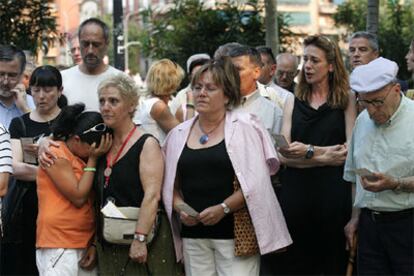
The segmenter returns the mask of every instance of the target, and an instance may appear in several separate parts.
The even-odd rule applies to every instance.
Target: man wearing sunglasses
[[[414,118],[414,102],[404,96],[396,79],[398,67],[395,62],[380,57],[365,65],[361,65],[354,69],[351,75],[350,80],[352,90],[359,93],[358,104],[366,108],[358,117],[354,127],[352,139],[349,144],[348,153],[344,171],[344,179],[356,184],[356,193],[352,218],[345,228],[348,243],[352,248],[354,234],[358,229],[358,273],[362,275],[414,275],[414,152],[412,118]]]
[[[26,57],[22,50],[10,45],[0,45],[0,121],[7,129],[11,121],[14,117],[18,117],[28,112],[32,109],[34,109],[34,103],[32,97],[26,94],[26,88],[21,82],[26,63]]]

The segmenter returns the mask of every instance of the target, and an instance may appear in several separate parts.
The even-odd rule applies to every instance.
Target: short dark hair
[[[201,67],[195,74],[192,79],[191,84],[192,90],[201,77],[205,72],[210,72],[213,80],[215,84],[221,87],[225,96],[229,99],[229,103],[227,104],[227,108],[231,109],[238,106],[241,100],[240,85],[240,78],[239,73],[229,57],[222,57],[221,59],[215,60],[210,61]]]
[[[21,75],[24,71],[26,63],[26,57],[23,51],[16,47],[12,45],[0,45],[0,61],[5,62],[10,62],[17,58],[20,64],[20,73]]]
[[[230,51],[229,55],[231,58],[243,56],[248,56],[251,62],[256,65],[260,67],[264,66],[261,60],[261,57],[259,53],[255,48],[247,46],[241,46],[235,48]]]
[[[259,53],[267,56],[270,64],[276,64],[276,60],[272,50],[270,47],[264,46],[258,46],[260,47],[256,47],[256,49]]]
[[[78,37],[80,41],[80,36],[84,27],[87,25],[93,24],[97,25],[102,29],[104,37],[106,43],[109,43],[110,39],[110,32],[109,28],[106,24],[106,23],[101,20],[97,18],[89,18],[81,23],[80,27],[79,25],[78,36]]]
[[[43,87],[47,86],[56,87],[59,89],[62,88],[62,77],[58,69],[53,66],[49,65],[45,65],[43,66],[37,67],[33,72],[30,78],[29,85],[32,86],[39,86]]]
[[[59,71],[56,67],[49,65],[45,65],[36,68],[33,72],[30,78],[29,83],[30,86],[35,86],[46,87],[48,86],[53,87],[57,87],[58,89],[62,89],[62,77]],[[67,99],[65,95],[61,94],[62,95],[58,98],[57,105],[61,108],[67,106]]]
[[[102,115],[98,112],[90,111],[85,111],[85,104],[75,104],[73,105],[69,105],[63,108],[61,112],[58,116],[54,121],[51,127],[54,139],[66,141],[67,140],[74,135],[78,135],[83,142],[90,144],[96,143],[96,145],[99,145],[102,135],[106,133],[109,130],[101,131],[93,131],[85,133],[84,132],[99,124],[103,123]]]

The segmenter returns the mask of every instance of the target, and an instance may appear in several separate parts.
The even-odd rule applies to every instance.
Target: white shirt
[[[191,91],[191,88],[189,84],[188,86],[187,86],[179,91],[176,95],[169,103],[170,110],[173,115],[175,116],[175,114],[179,108],[180,107],[186,104],[187,96],[187,91]]]
[[[397,211],[410,208],[414,208],[414,193],[409,193],[405,192],[397,193],[391,190],[386,190],[379,192],[371,192],[364,189],[361,184],[361,178],[355,174],[354,169],[365,168],[373,172],[380,172],[395,178],[400,177],[407,177],[414,176],[414,129],[412,126],[412,121],[414,117],[414,102],[403,95],[400,105],[387,124],[379,125],[369,118],[368,112],[365,109],[358,117],[355,124],[351,141],[349,146],[347,158],[344,169],[344,179],[351,182],[356,183],[356,187],[355,206],[362,208],[367,208],[378,211]]]
[[[137,124],[138,124],[147,132],[151,134],[158,139],[159,143],[162,145],[165,139],[166,134],[165,133],[154,119],[152,118],[150,113],[153,106],[156,102],[161,101],[158,97],[150,97],[149,98],[143,99],[140,103],[137,111],[133,120]]]
[[[283,110],[284,105],[289,97],[294,97],[294,94],[291,92],[283,88],[271,81],[267,84],[265,86],[267,93],[275,93],[281,101],[282,105],[281,107]],[[270,94],[268,98],[272,99]],[[266,97],[263,93],[262,96]]]
[[[99,111],[99,103],[97,91],[98,87],[101,82],[109,77],[123,72],[109,65],[106,71],[98,75],[92,75],[86,74],[79,70],[79,66],[74,66],[61,72],[62,76],[63,84],[63,93],[67,98],[69,104],[84,103],[86,107],[86,110],[95,111]]]
[[[240,106],[235,109],[238,110],[256,115],[258,117],[270,134],[279,134],[281,129],[283,112],[282,109],[272,102],[261,96],[258,90],[248,96],[242,97],[242,101]]]

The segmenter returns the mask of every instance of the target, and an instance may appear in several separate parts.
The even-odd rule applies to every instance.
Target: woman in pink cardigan
[[[254,115],[230,111],[240,103],[240,82],[239,73],[228,58],[210,62],[202,67],[193,78],[191,83],[195,101],[195,108],[199,115],[181,124],[172,130],[165,141],[164,150],[166,161],[163,194],[164,205],[172,227],[177,261],[184,259],[186,275],[258,275],[260,268],[260,254],[265,254],[285,247],[291,243],[290,235],[287,230],[284,218],[270,182],[270,176],[278,170],[279,163],[274,147],[266,130]],[[234,220],[233,213],[247,207],[253,224],[258,245],[258,253],[247,256],[235,256],[234,237]],[[242,188],[235,190],[232,183],[236,176]],[[189,210],[188,206],[193,207],[193,211]]]

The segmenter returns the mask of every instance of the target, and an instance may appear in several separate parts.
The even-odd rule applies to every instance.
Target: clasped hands
[[[225,216],[223,208],[220,204],[206,208],[202,212],[201,211],[197,217],[195,217],[189,216],[188,214],[183,211],[180,211],[180,221],[187,226],[194,226],[198,224],[199,223],[201,223],[206,226],[214,225],[216,224]]]
[[[325,161],[322,163],[327,163],[332,166],[336,166],[343,165],[346,159],[347,151],[347,144],[345,143],[343,144],[334,145],[332,146],[318,147],[315,149],[315,153],[320,155],[320,159]],[[294,159],[305,158],[306,153],[309,145],[296,141],[289,144],[289,147],[285,148],[278,148],[279,153],[283,155],[285,158]]]

